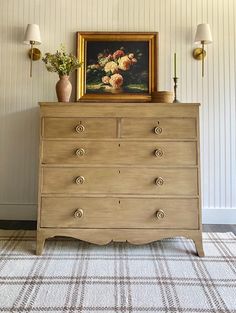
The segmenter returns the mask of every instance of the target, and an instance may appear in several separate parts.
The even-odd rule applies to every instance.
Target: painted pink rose
[[[121,57],[118,62],[119,66],[118,65],[119,69],[124,70],[124,71],[129,70],[130,66],[132,63],[132,62],[127,55],[122,57]]]
[[[114,52],[113,55],[113,59],[117,59],[123,56],[124,56],[124,51],[122,50],[118,50]]]
[[[121,87],[123,83],[123,79],[122,75],[118,74],[113,74],[111,77],[109,82],[112,87],[116,89],[120,88]]]
[[[105,84],[109,84],[110,78],[109,76],[103,76],[102,78],[102,82]]]
[[[133,64],[137,63],[137,59],[136,58],[132,58],[132,60],[131,60]]]

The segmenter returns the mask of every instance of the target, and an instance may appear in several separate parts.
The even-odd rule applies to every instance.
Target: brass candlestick
[[[174,99],[173,103],[178,103],[181,102],[177,100],[177,83],[178,77],[173,77],[174,83]]]

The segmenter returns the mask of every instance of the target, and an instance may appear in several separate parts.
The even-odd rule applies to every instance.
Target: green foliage
[[[54,54],[49,53],[45,53],[45,55],[42,59],[42,60],[45,64],[46,67],[49,72],[55,72],[59,74],[59,76],[68,75],[76,69],[80,67],[82,65],[76,57],[71,53],[66,53],[66,49],[62,44],[61,47],[60,51],[57,50]]]

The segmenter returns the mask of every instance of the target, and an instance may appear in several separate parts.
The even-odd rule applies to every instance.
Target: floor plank
[[[203,231],[206,232],[234,232],[232,233],[236,234],[236,225],[222,224],[204,224],[203,227]]]
[[[5,220],[0,220],[0,229],[14,230],[16,229],[31,230],[35,230],[37,227],[37,222],[35,221],[23,221]]]

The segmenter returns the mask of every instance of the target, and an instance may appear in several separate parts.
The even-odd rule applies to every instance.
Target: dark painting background
[[[124,71],[120,69],[120,74],[123,76],[124,82],[122,86],[122,92],[129,93],[149,93],[149,42],[145,41],[88,41],[87,43],[86,70],[89,65],[98,64],[98,54],[101,53],[113,54],[117,50],[122,48],[125,54],[133,53],[135,58],[137,59],[137,63],[135,65],[131,66],[130,70]],[[102,82],[101,81],[102,77],[106,75],[106,72],[100,69],[96,70],[86,72],[86,93],[104,93],[109,92],[101,84],[101,88],[97,89],[93,89],[93,85],[96,85]]]

